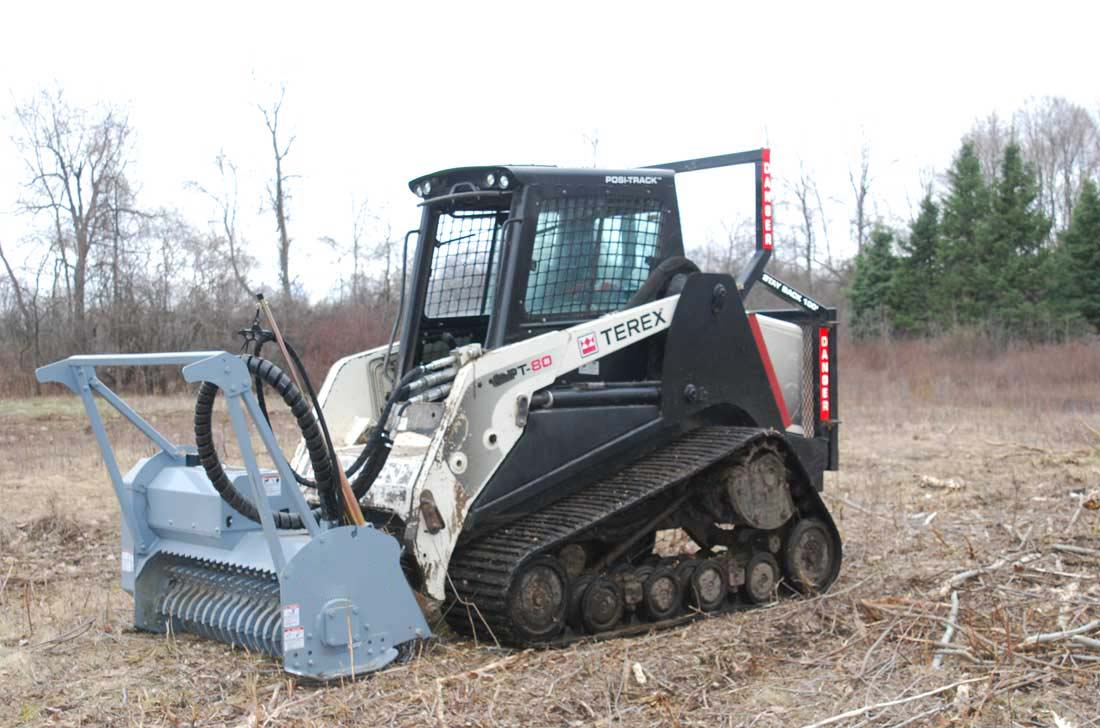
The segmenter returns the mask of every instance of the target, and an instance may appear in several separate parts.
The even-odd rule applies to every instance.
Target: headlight
[[[495,186],[496,182],[496,177],[494,173],[491,172],[486,175],[485,182],[487,187],[491,187]]]
[[[507,175],[501,174],[499,181],[499,185],[501,189],[507,189],[510,184],[510,180]]]

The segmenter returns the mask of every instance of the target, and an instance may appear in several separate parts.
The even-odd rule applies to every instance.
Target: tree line
[[[1092,333],[1100,329],[1100,194],[1096,182],[1100,169],[1100,134],[1096,117],[1062,99],[1048,99],[1022,109],[1008,125],[993,115],[977,125],[962,141],[939,187],[929,184],[915,216],[907,226],[896,227],[880,222],[873,226],[867,244],[854,260],[848,293],[851,332],[858,337],[886,335],[929,336],[965,327],[999,339],[1056,340]]]
[[[13,141],[23,161],[23,192],[15,204],[28,232],[17,242],[0,240],[0,360],[6,374],[0,377],[0,393],[37,392],[33,368],[73,353],[175,351],[238,346],[233,333],[247,323],[256,291],[275,297],[289,335],[293,335],[307,362],[327,363],[351,347],[373,345],[385,339],[396,305],[394,281],[399,251],[385,224],[372,219],[364,203],[356,206],[348,234],[327,236],[316,243],[336,249],[347,269],[324,302],[311,305],[293,272],[290,224],[292,143],[280,125],[284,97],[257,109],[257,133],[265,136],[272,151],[272,175],[265,196],[276,234],[270,256],[278,261],[278,286],[271,288],[256,283],[258,263],[237,224],[238,208],[260,194],[240,193],[236,166],[224,151],[213,160],[217,184],[209,187],[192,182],[186,186],[209,201],[214,221],[195,224],[176,210],[142,206],[132,172],[134,131],[124,111],[108,105],[85,109],[69,103],[62,91],[45,91],[14,109],[19,130]],[[117,376],[138,377],[137,386],[161,390],[174,375],[154,370],[120,370]]]
[[[12,141],[24,163],[22,195],[15,202],[26,231],[18,241],[0,240],[0,395],[35,392],[34,367],[77,352],[189,350],[239,346],[234,332],[247,322],[257,291],[275,299],[285,330],[318,378],[337,356],[385,341],[396,312],[401,270],[400,247],[387,224],[361,202],[353,205],[343,232],[300,243],[293,236],[294,140],[283,124],[284,95],[256,109],[256,132],[270,148],[270,178],[265,190],[241,189],[232,155],[224,151],[211,160],[212,184],[187,183],[188,188],[208,201],[213,219],[195,222],[176,210],[143,205],[134,171],[134,131],[124,110],[106,104],[86,109],[70,104],[62,91],[45,91],[14,108],[19,130]],[[839,305],[854,334],[927,336],[961,327],[977,327],[1011,337],[1052,338],[1093,330],[1100,322],[1100,194],[1100,135],[1096,116],[1062,98],[1037,99],[1006,121],[994,115],[974,125],[942,179],[930,179],[913,221],[900,225],[881,216],[872,149],[865,143],[853,157],[846,179],[821,186],[808,163],[788,164],[778,182],[776,257],[768,269],[820,300]],[[723,240],[688,241],[689,253],[704,270],[736,272],[753,251],[753,221],[728,222]],[[315,245],[326,245],[340,254],[343,271],[323,300],[311,303],[293,273],[295,262]],[[238,224],[238,210],[262,197],[273,230],[269,241],[248,241]],[[154,369],[117,373],[138,379],[120,383],[158,391],[177,379],[176,374]],[[837,208],[845,210],[855,256],[844,256],[836,243]],[[278,263],[275,286],[260,283],[258,250]],[[847,186],[844,201],[821,193]],[[770,305],[757,290],[749,304]]]

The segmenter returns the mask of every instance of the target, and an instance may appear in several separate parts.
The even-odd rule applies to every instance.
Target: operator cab
[[[662,261],[684,253],[672,170],[605,170],[507,166],[450,169],[412,180],[409,188],[424,200],[419,239],[402,325],[401,371],[443,356],[454,347],[477,342],[490,349],[553,330],[561,329],[624,308]]]

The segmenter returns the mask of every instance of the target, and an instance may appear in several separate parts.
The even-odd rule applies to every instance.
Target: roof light
[[[423,184],[423,195],[426,196],[430,193],[432,188],[432,184],[430,180],[426,180]]]
[[[496,182],[496,177],[494,173],[491,172],[486,175],[485,182],[487,187],[491,187],[495,186]]]
[[[502,173],[499,180],[499,185],[502,190],[508,188],[510,184],[510,180],[508,176]]]

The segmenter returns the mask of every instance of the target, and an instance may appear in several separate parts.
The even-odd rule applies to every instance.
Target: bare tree
[[[29,349],[32,359],[32,368],[36,368],[42,364],[41,335],[41,317],[38,304],[41,275],[49,260],[45,255],[40,258],[39,267],[35,277],[35,288],[24,292],[22,283],[16,275],[0,244],[0,260],[3,264],[11,286],[15,300],[20,323],[20,337],[24,339],[23,354]],[[33,384],[35,396],[41,394],[41,384],[35,379]]]
[[[212,191],[193,181],[186,185],[204,194],[215,204],[220,220],[221,233],[228,246],[228,257],[235,281],[250,297],[254,297],[255,293],[242,271],[243,267],[241,245],[237,228],[238,201],[239,197],[236,165],[221,151],[215,159],[221,182],[221,190],[217,192]]]
[[[799,256],[802,260],[807,283],[812,287],[813,275],[813,266],[816,256],[816,211],[815,200],[819,200],[819,196],[816,190],[816,184],[806,170],[804,163],[800,163],[800,169],[798,181],[792,188],[800,219],[799,228],[801,235]]]
[[[279,116],[285,96],[285,87],[282,87],[278,101],[269,109],[260,106],[270,136],[275,164],[275,176],[268,190],[271,207],[276,217],[279,247],[280,284],[284,297],[291,298],[291,279],[289,273],[289,250],[291,243],[287,228],[289,195],[286,184],[289,179],[282,166],[294,141],[293,135],[284,145],[279,142]]]
[[[1095,176],[1100,169],[1100,130],[1094,117],[1084,108],[1057,96],[1031,100],[1017,115],[1017,123],[1022,132],[1022,141],[1025,155],[1033,165],[1039,179],[1040,195],[1045,212],[1055,223],[1055,230],[1067,226],[1083,180]]]
[[[65,269],[73,340],[78,349],[86,348],[90,334],[86,319],[86,301],[89,264],[94,247],[104,242],[103,237],[110,225],[113,199],[121,199],[119,189],[126,189],[125,170],[130,130],[126,119],[118,110],[106,109],[91,119],[89,113],[70,107],[59,92],[42,94],[16,110],[23,134],[15,141],[23,154],[30,177],[26,184],[27,195],[21,204],[30,214],[48,214],[54,233],[53,246]]]
[[[592,129],[590,132],[581,134],[584,141],[589,145],[591,152],[592,168],[598,167],[600,140],[600,134],[599,129]]]
[[[975,123],[967,137],[974,145],[981,167],[983,176],[987,182],[991,182],[997,177],[1005,148],[1015,136],[1016,132],[1014,125],[1006,125],[995,111],[985,118]]]
[[[857,253],[861,253],[871,227],[871,223],[868,209],[870,190],[872,179],[870,175],[870,148],[865,141],[861,147],[858,171],[849,168],[849,180],[855,202],[853,217],[851,221],[857,244]]]

